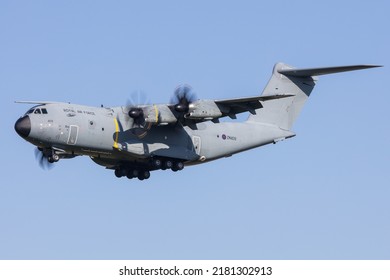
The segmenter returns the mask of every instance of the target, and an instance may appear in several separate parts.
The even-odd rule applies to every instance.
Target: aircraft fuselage
[[[170,169],[172,165],[179,164],[175,171],[182,169],[180,163],[184,165],[198,164],[223,157],[227,157],[239,152],[273,142],[277,140],[294,136],[294,134],[271,125],[247,122],[230,122],[214,123],[209,121],[196,124],[196,127],[184,127],[180,124],[166,125],[153,125],[142,135],[133,133],[133,120],[124,113],[125,107],[115,107],[111,108],[95,107],[64,103],[48,103],[33,107],[15,123],[15,130],[26,140],[38,147],[48,157],[49,161],[56,161],[61,158],[69,158],[80,155],[90,156],[95,162],[108,168],[117,170],[137,168],[148,171],[159,169]],[[117,175],[123,174],[127,171],[116,171]],[[167,167],[162,166],[169,160]],[[158,165],[154,165],[156,158]],[[50,154],[55,155],[53,160]]]

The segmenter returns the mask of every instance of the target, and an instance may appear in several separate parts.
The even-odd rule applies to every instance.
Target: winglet
[[[314,68],[296,69],[292,68],[288,69],[277,69],[278,73],[289,76],[300,77],[306,77],[323,75],[342,72],[359,70],[364,69],[379,67],[384,67],[380,65],[352,65],[350,66],[340,66],[332,67]]]

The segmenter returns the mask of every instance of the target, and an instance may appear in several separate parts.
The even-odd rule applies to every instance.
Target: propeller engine
[[[191,103],[196,100],[196,96],[192,89],[189,85],[184,85],[180,86],[175,89],[173,98],[171,99],[171,103],[175,104],[174,107],[175,111],[179,113],[184,115],[188,113],[189,112]]]
[[[138,137],[140,138],[145,137],[152,124],[146,121],[145,116],[144,108],[138,104],[144,105],[148,103],[148,100],[145,93],[142,91],[137,91],[132,93],[130,98],[127,103],[128,111],[128,115],[133,121],[131,127],[131,132]]]
[[[52,168],[53,167],[53,163],[58,161],[59,160],[59,156],[52,151],[51,149],[46,149],[38,147],[34,150],[34,151],[36,159],[38,162],[39,166],[43,169],[48,170]]]
[[[132,109],[131,107],[128,113],[129,117],[131,117],[134,121],[134,123],[138,125],[142,125],[145,121],[144,116],[144,112],[142,108],[138,107],[133,107]]]

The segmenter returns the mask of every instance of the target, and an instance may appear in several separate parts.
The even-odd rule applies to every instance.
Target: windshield
[[[40,108],[34,107],[30,109],[24,114],[26,115],[34,113],[35,114],[48,114],[47,109],[45,108]]]

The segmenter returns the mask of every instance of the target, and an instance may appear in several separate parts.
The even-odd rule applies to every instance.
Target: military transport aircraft
[[[314,87],[319,75],[377,67],[377,65],[361,65],[298,69],[279,62],[274,67],[271,78],[260,96],[218,100],[196,100],[189,86],[178,87],[175,92],[175,100],[170,104],[154,105],[132,104],[126,106],[109,108],[101,107],[91,107],[75,104],[44,101],[19,101],[19,103],[37,104],[16,121],[15,130],[23,138],[37,147],[37,151],[40,155],[40,162],[44,167],[60,160],[82,155],[88,156],[96,163],[114,171],[117,177],[137,178],[141,180],[150,178],[150,171],[159,170],[180,171],[186,166],[203,163],[232,155],[247,150],[293,137],[295,134],[291,130],[293,124]],[[241,122],[219,122],[220,118],[227,117],[235,119],[236,115],[245,112],[249,112],[248,120]]]

